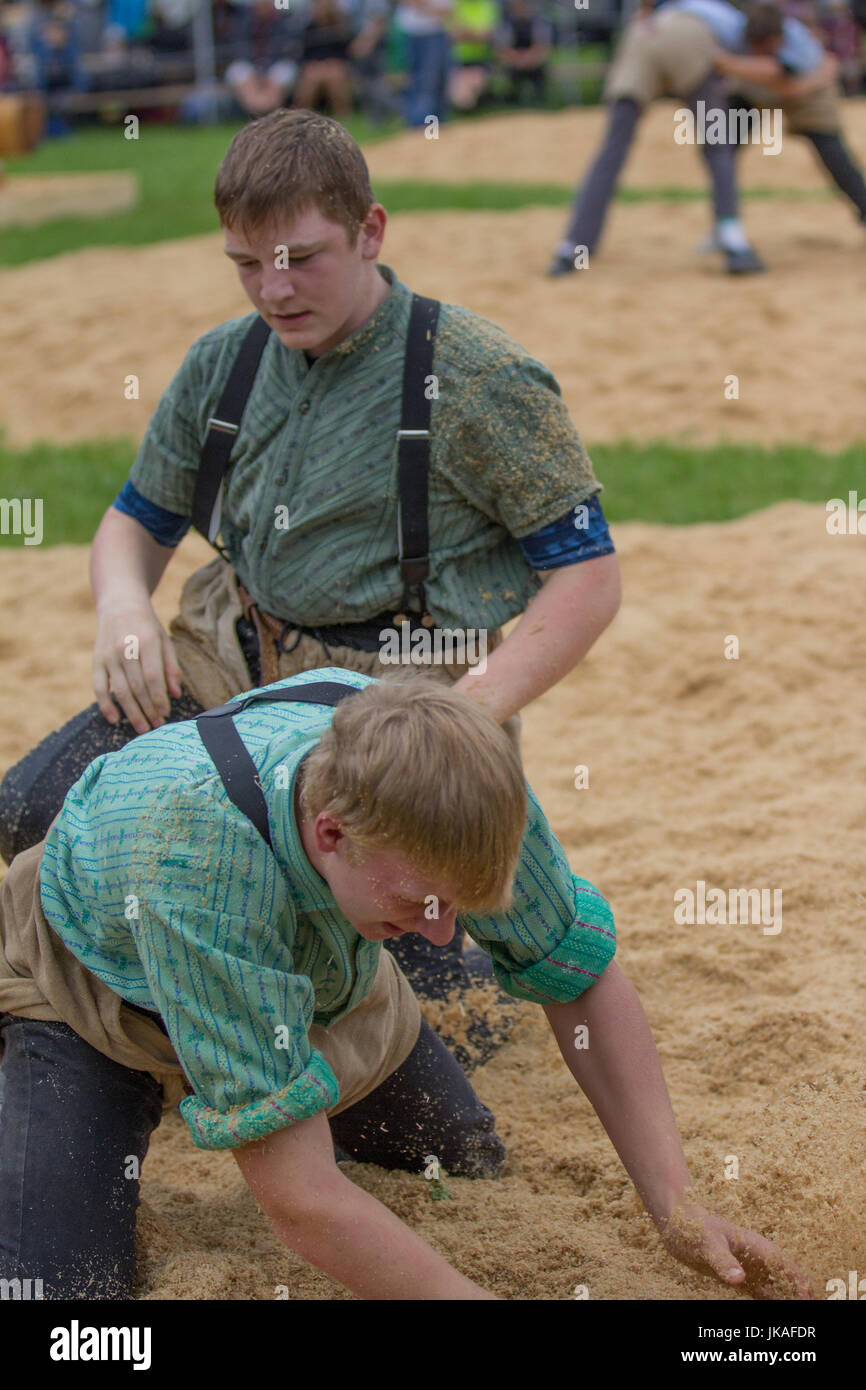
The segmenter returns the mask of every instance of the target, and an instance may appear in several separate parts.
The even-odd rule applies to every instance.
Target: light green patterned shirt
[[[326,1028],[358,1006],[374,986],[382,944],[363,939],[343,914],[303,850],[292,803],[297,766],[333,718],[333,708],[286,702],[252,705],[234,717],[236,726],[256,766],[268,809],[273,853],[245,815],[232,803],[192,720],[164,725],[93,761],[69,793],[48,834],[41,867],[41,902],[48,922],[80,962],[126,1001],[159,1012],[194,1094],[181,1102],[181,1111],[199,1148],[234,1148],[334,1106],[340,1096],[336,1075],[307,1035],[312,1023]],[[510,913],[487,916],[461,914],[462,925],[491,956],[498,981],[514,997],[544,1004],[571,1000],[596,981],[614,954],[615,938],[611,909],[593,886],[575,877],[532,792]],[[263,687],[328,679],[362,688],[371,677],[329,667]]]

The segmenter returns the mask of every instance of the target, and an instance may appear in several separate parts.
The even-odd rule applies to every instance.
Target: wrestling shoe
[[[761,273],[767,271],[764,263],[752,247],[734,250],[722,247],[722,251],[725,257],[727,274],[742,274]]]
[[[551,262],[547,271],[548,277],[556,277],[571,273],[575,273],[576,269],[573,259],[567,256],[556,254]]]
[[[718,232],[713,228],[701,241],[695,249],[697,254],[702,256],[716,253],[722,249],[718,237]]]

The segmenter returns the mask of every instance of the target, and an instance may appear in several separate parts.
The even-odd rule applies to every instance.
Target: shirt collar
[[[397,331],[404,328],[401,322],[401,315],[407,302],[411,297],[411,292],[398,278],[393,269],[378,262],[376,268],[389,287],[389,293],[368,319],[338,344],[317,358],[317,362],[329,362],[346,357],[353,353],[366,350],[378,341],[390,338]]]
[[[294,809],[295,791],[298,769],[303,758],[318,742],[322,730],[318,730],[315,736],[305,741],[282,759],[289,781],[287,790],[269,800],[270,822],[273,850],[278,863],[285,876],[292,899],[298,910],[338,913],[336,902],[329,886],[311,864],[303,847]]]

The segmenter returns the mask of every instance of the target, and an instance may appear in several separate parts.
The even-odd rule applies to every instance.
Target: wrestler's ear
[[[321,853],[332,853],[348,845],[348,840],[339,822],[327,811],[321,811],[317,815],[313,825],[313,831],[316,847]]]
[[[375,260],[381,252],[387,220],[387,214],[383,206],[379,203],[374,202],[370,206],[360,229],[358,241],[361,246],[361,254],[364,259]]]

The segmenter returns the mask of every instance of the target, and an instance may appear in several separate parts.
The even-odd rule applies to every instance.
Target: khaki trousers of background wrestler
[[[713,68],[716,41],[707,24],[694,15],[676,11],[662,11],[650,21],[640,18],[633,20],[625,32],[616,53],[605,83],[604,96],[608,102],[626,98],[643,107],[664,96],[686,97],[706,80]]]

